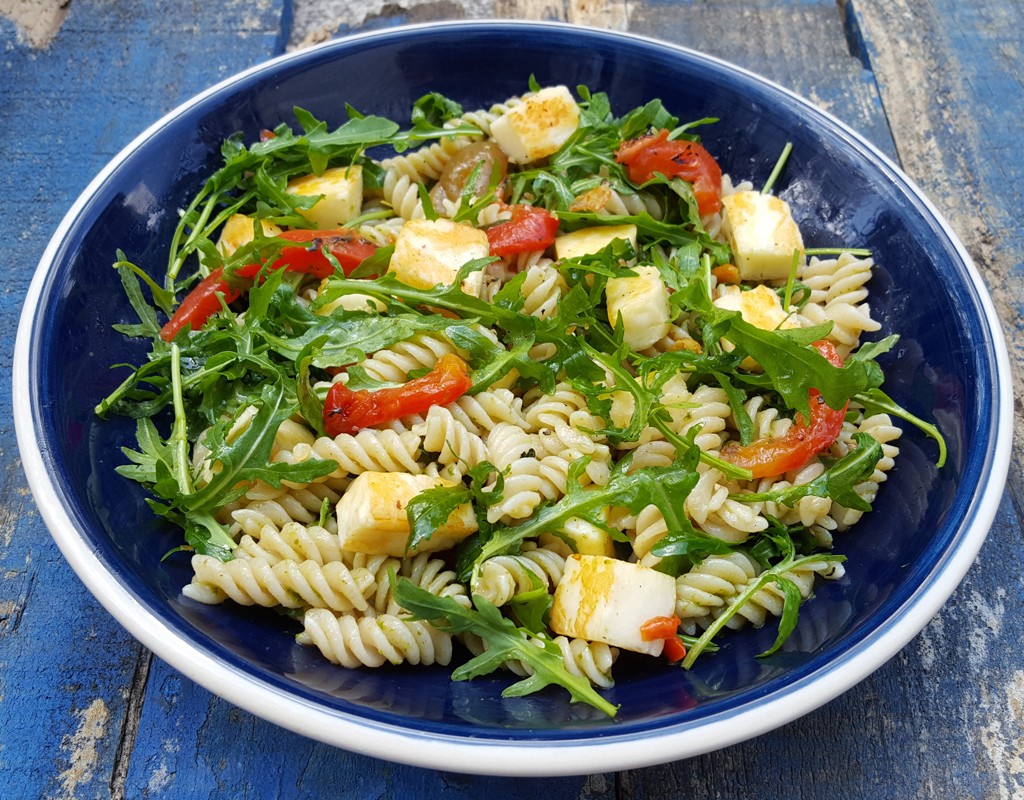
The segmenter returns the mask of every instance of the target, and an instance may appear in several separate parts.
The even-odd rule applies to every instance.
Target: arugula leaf
[[[780,394],[787,405],[809,417],[809,389],[817,388],[831,408],[840,408],[856,394],[878,386],[884,380],[881,370],[873,360],[849,359],[842,368],[835,367],[814,348],[808,345],[826,336],[831,326],[766,331],[745,321],[739,312],[726,310],[713,305],[702,284],[693,280],[684,292],[688,305],[700,313],[709,328],[704,341],[716,342],[722,337],[732,342],[741,353],[750,356],[761,366],[774,389]]]
[[[282,479],[308,483],[333,471],[337,466],[332,460],[313,460],[298,464],[270,463],[270,454],[275,434],[282,421],[294,413],[294,406],[285,403],[283,386],[278,382],[266,386],[261,396],[261,406],[246,428],[230,443],[226,441],[225,431],[232,421],[224,421],[210,429],[203,440],[210,452],[208,460],[217,466],[207,483],[197,488],[193,486],[178,368],[177,346],[173,344],[171,361],[175,416],[171,433],[166,442],[161,439],[151,419],[140,419],[137,425],[138,451],[124,450],[131,464],[119,468],[119,474],[143,482],[158,497],[168,502],[160,514],[181,513],[187,541],[201,552],[209,552],[221,557],[230,552],[230,536],[213,518],[213,512],[243,494],[251,482],[261,479],[280,489]]]
[[[776,639],[770,648],[762,653],[757,657],[767,657],[777,652],[795,629],[798,619],[799,606],[803,601],[803,597],[798,586],[784,574],[774,576],[774,583],[783,593],[784,597],[782,613],[779,620],[779,625]]]
[[[204,442],[211,452],[209,458],[220,467],[213,475],[208,483],[189,494],[176,498],[176,504],[186,512],[211,512],[244,494],[248,483],[260,479],[279,489],[282,480],[309,483],[334,471],[338,467],[333,460],[312,460],[299,464],[271,463],[270,458],[273,441],[280,424],[294,414],[295,406],[286,402],[284,388],[279,382],[265,387],[261,394],[259,409],[246,428],[230,443],[225,440],[223,425],[213,427]]]
[[[140,320],[140,326],[113,326],[118,330],[128,336],[147,336],[154,339],[159,333],[160,329],[153,308],[147,303],[142,295],[138,282],[140,280],[148,286],[158,307],[169,316],[174,305],[174,296],[158,285],[148,274],[135,264],[127,260],[123,251],[118,250],[114,268],[118,271],[125,294]]]
[[[301,352],[296,360],[297,375],[296,380],[296,387],[299,410],[303,418],[319,436],[323,436],[325,432],[323,419],[324,403],[317,394],[311,375],[311,367],[314,360],[320,352],[320,348],[325,341],[327,337],[320,337],[307,345]]]
[[[566,495],[555,503],[544,506],[532,517],[514,526],[496,528],[488,538],[463,552],[457,565],[460,575],[472,584],[483,562],[494,556],[516,551],[523,541],[546,532],[565,536],[564,526],[572,518],[577,517],[601,526],[600,511],[607,506],[622,506],[635,513],[652,504],[658,507],[665,519],[669,536],[699,538],[706,552],[729,552],[728,546],[716,539],[696,531],[689,522],[684,511],[685,500],[698,479],[691,459],[683,460],[669,467],[645,467],[631,473],[627,472],[630,459],[625,459],[614,467],[607,485],[579,487],[578,479],[590,459],[584,458],[573,463],[568,474]]]
[[[536,341],[532,334],[512,336],[512,347],[506,348],[466,325],[450,325],[445,332],[453,344],[469,353],[473,366],[479,364],[472,373],[473,385],[468,394],[474,394],[487,389],[515,369],[521,377],[535,380],[546,393],[553,393],[555,386],[556,371],[550,364],[534,360],[529,354]]]
[[[402,314],[387,316],[358,311],[317,318],[317,322],[299,335],[276,334],[262,329],[259,336],[276,354],[294,362],[311,343],[319,342],[310,363],[317,367],[339,366],[361,361],[370,353],[385,349],[418,333],[442,330],[451,324],[451,320],[432,315]]]
[[[479,135],[479,129],[466,123],[435,124],[446,115],[438,110],[443,104],[436,100],[420,105],[413,128],[402,132],[397,123],[381,117],[362,115],[349,107],[349,120],[332,131],[308,111],[298,108],[293,110],[303,132],[299,136],[286,124],[277,125],[273,136],[245,147],[240,134],[230,137],[221,149],[225,164],[210,176],[183,213],[172,239],[164,288],[174,294],[178,275],[189,256],[211,240],[214,233],[232,214],[260,210],[264,217],[300,227],[309,224],[295,212],[317,199],[288,194],[283,187],[292,176],[313,173],[318,174],[332,164],[345,165],[364,163],[371,175],[376,166],[362,154],[376,146],[389,146],[398,152],[432,139],[463,135]]]
[[[211,514],[204,513],[190,515],[186,521],[185,530],[185,540],[198,554],[213,556],[222,561],[227,561],[231,559],[235,543],[226,530]]]
[[[698,431],[693,430],[690,440],[682,437],[670,428],[667,411],[660,401],[659,381],[649,387],[639,382],[622,364],[622,359],[615,355],[601,352],[585,344],[582,349],[596,362],[600,363],[614,378],[614,388],[605,387],[590,389],[577,383],[577,388],[585,392],[607,394],[619,390],[627,391],[634,399],[634,408],[629,425],[625,429],[607,428],[601,432],[615,439],[634,440],[639,438],[644,428],[649,425],[659,430],[666,440],[673,444],[681,457],[692,451],[698,453],[700,460],[722,472],[726,476],[739,479],[750,479],[750,472],[700,449],[691,441]],[[664,375],[662,382],[669,376]]]
[[[784,595],[784,606],[776,639],[770,649],[758,657],[763,657],[776,653],[795,628],[799,606],[803,600],[802,594],[787,574],[810,564],[825,562],[842,563],[846,556],[828,553],[798,556],[788,535],[784,530],[775,536],[784,555],[781,560],[755,577],[736,595],[689,649],[681,665],[689,670],[696,660],[708,647],[716,636],[726,625],[753,597],[770,583],[778,585]]]
[[[429,541],[435,532],[447,522],[451,514],[459,507],[472,501],[473,493],[469,488],[461,485],[441,486],[425,490],[414,496],[409,502],[406,509],[407,518],[410,524],[410,533],[406,547],[406,552],[412,552]]]
[[[493,672],[507,661],[521,661],[534,672],[531,676],[508,687],[502,693],[502,697],[520,697],[538,691],[550,685],[562,686],[568,691],[573,702],[584,702],[614,717],[618,709],[597,693],[586,678],[574,676],[566,670],[560,649],[552,640],[515,625],[513,621],[502,616],[497,608],[479,595],[473,597],[475,609],[465,609],[451,598],[438,597],[402,577],[395,586],[395,600],[417,619],[427,620],[440,629],[454,634],[471,633],[480,637],[486,642],[487,650],[459,667],[452,674],[452,680],[466,680]]]
[[[546,579],[542,579],[534,573],[530,572],[528,574],[532,586],[530,590],[516,594],[508,601],[506,605],[518,621],[521,627],[538,634],[546,631],[548,617],[553,601],[553,596],[549,593]]]
[[[947,446],[944,438],[938,427],[923,420],[906,410],[879,388],[875,387],[853,396],[855,400],[864,406],[866,416],[882,413],[886,413],[904,420],[914,425],[938,444],[937,468],[943,467],[947,458]]]
[[[414,125],[423,128],[436,128],[451,120],[461,116],[463,112],[463,106],[437,92],[431,92],[419,98],[413,105],[411,116],[411,120]]]

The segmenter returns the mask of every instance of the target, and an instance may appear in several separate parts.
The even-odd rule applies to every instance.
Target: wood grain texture
[[[3,460],[0,542],[0,798],[421,798],[579,800],[818,798],[1024,798],[1024,674],[1015,647],[1024,617],[1019,447],[1009,490],[976,566],[939,616],[897,657],[854,689],[799,721],[754,740],[706,756],[622,774],[546,780],[480,778],[406,767],[333,749],[280,729],[220,700],[142,650],[87,594],[58,554],[29,498],[8,415],[0,415],[0,456]],[[19,135],[0,139],[7,170],[0,171],[0,195],[21,212],[2,222],[8,278],[0,304],[4,324],[14,326],[33,265],[64,210],[102,164],[141,129],[179,101],[221,77],[316,36],[432,19],[485,16],[564,20],[646,34],[704,50],[760,72],[828,109],[901,161],[958,229],[988,281],[1006,325],[1015,366],[1020,370],[1020,318],[1024,236],[1016,220],[1024,161],[1017,153],[1024,96],[1020,57],[1023,8],[994,0],[850,0],[838,7],[832,0],[632,2],[585,0],[409,0],[403,3],[298,0],[293,3],[256,0],[190,5],[187,17],[169,0],[77,0],[51,47],[38,52],[21,43],[13,25],[0,20],[0,36],[8,44],[0,68],[0,119]],[[10,375],[11,341],[0,344],[0,369]]]
[[[1024,128],[1024,4],[995,1],[967,3],[939,0],[924,3],[902,0],[889,3],[857,2],[851,6],[872,60],[903,167],[919,183],[954,227],[985,277],[1007,331],[1009,347],[1016,374],[1016,451],[1018,467],[1024,441],[1024,372],[1024,339],[1020,336],[1024,295],[1024,232],[1018,218],[1024,199],[1024,160],[1018,156]],[[1013,470],[1012,491],[1019,508],[1023,491],[1021,469]]]
[[[0,318],[6,331],[15,329],[32,271],[49,237],[76,195],[111,156],[160,115],[200,89],[282,49],[282,3],[269,0],[231,1],[183,16],[177,2],[152,2],[142,15],[137,3],[77,0],[48,49],[34,50],[10,21],[0,20],[0,37],[6,45],[0,68],[3,97],[0,114],[7,135],[0,144],[3,164],[0,189],[7,210],[3,223],[5,290],[0,295]],[[0,798],[103,798],[124,796],[120,782],[131,755],[137,694],[149,657],[90,596],[64,562],[34,507],[19,460],[9,412],[0,415],[1,496],[0,514]],[[9,377],[14,336],[8,335],[0,348],[0,371]],[[4,407],[11,408],[10,382],[2,381]]]

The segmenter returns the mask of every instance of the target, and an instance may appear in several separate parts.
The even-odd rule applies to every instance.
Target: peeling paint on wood
[[[0,0],[0,15],[14,22],[18,27],[20,35],[34,48],[43,48],[49,45],[66,19],[72,0]]]
[[[78,720],[78,726],[74,733],[64,738],[61,744],[62,755],[69,765],[57,777],[61,791],[55,796],[57,800],[72,800],[79,796],[79,787],[90,782],[99,763],[97,744],[105,735],[109,716],[105,703],[101,698],[95,698],[90,705],[75,715]]]

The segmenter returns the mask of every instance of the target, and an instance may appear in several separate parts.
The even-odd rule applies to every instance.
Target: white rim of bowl
[[[916,184],[879,149],[839,120],[796,93],[746,69],[689,48],[637,34],[603,31],[565,23],[510,20],[466,20],[412,25],[342,37],[308,49],[275,57],[231,76],[187,100],[147,128],[118,153],[88,185],[64,217],[45,250],[31,282],[19,324],[13,362],[14,418],[18,444],[31,491],[46,525],[66,560],[93,595],[135,638],[178,671],[215,694],[264,719],[308,737],[358,753],[420,767],[480,774],[536,777],[598,773],[643,767],[698,755],[756,737],[803,716],[856,685],[890,659],[924,628],[960,583],[973,562],[996,515],[1009,469],[1013,426],[1009,360],[1001,325],[981,276],[956,233]],[[425,733],[327,709],[230,668],[179,635],[150,612],[109,575],[97,555],[85,544],[65,510],[40,454],[30,402],[29,355],[36,308],[61,242],[89,199],[117,167],[152,134],[186,110],[247,77],[319,51],[369,39],[384,39],[417,31],[433,32],[489,26],[554,29],[631,41],[706,60],[786,95],[811,112],[821,115],[901,178],[945,233],[965,265],[983,311],[995,355],[997,384],[992,401],[997,407],[996,442],[983,491],[972,501],[961,537],[883,629],[868,635],[856,652],[846,652],[820,670],[794,682],[769,699],[732,708],[699,721],[636,733],[579,740],[494,740]]]

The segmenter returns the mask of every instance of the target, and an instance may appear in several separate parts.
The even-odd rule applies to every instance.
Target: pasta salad
[[[862,334],[880,331],[866,299],[873,263],[868,250],[808,250],[790,206],[771,191],[784,172],[785,153],[765,186],[734,182],[700,141],[699,130],[717,119],[682,123],[656,100],[617,117],[604,93],[532,84],[523,95],[474,112],[436,93],[416,102],[409,127],[349,109],[349,120],[336,129],[297,107],[298,131],[283,123],[250,144],[235,136],[223,144],[223,163],[181,213],[161,284],[121,252],[116,265],[138,320],[116,328],[153,342],[148,356],[96,410],[136,418],[138,445],[118,472],[147,486],[154,512],[184,529],[184,544],[169,557],[191,559],[192,580],[181,592],[193,602],[273,606],[295,620],[298,641],[345,668],[459,662],[451,677],[463,680],[504,668],[519,676],[504,692],[514,697],[555,685],[612,716],[617,709],[599,691],[613,685],[613,663],[626,650],[688,667],[715,647],[722,629],[779,621],[772,653],[783,646],[816,582],[845,574],[833,539],[867,512],[898,453],[901,418],[943,443],[936,431],[885,395],[876,358],[894,345],[895,336],[862,343]]]

